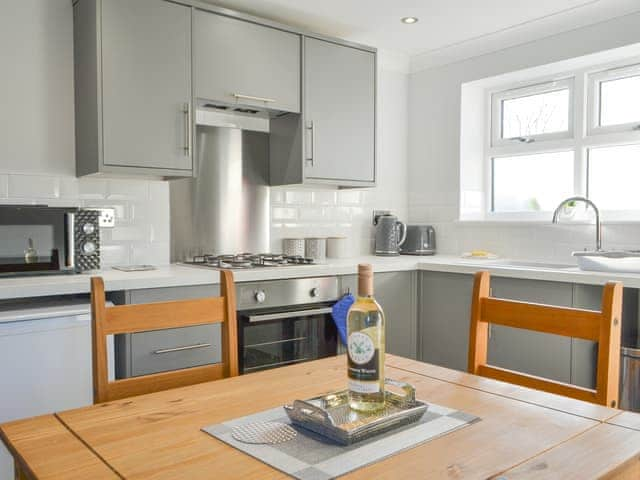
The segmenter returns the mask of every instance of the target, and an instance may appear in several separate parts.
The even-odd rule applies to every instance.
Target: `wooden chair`
[[[235,290],[232,272],[222,270],[220,274],[221,286],[221,296],[203,299],[105,307],[104,283],[101,277],[91,277],[91,283],[94,403],[100,403],[124,398],[238,375],[237,331]],[[106,339],[107,335],[130,333],[207,324],[222,323],[222,363],[195,367],[111,381],[108,380]]]
[[[472,301],[468,369],[470,373],[595,403],[614,407],[618,406],[618,401],[622,298],[622,284],[617,282],[607,283],[604,288],[601,311],[595,311],[535,304],[490,297],[490,272],[476,272]],[[488,340],[488,332],[489,324],[493,324],[589,340],[598,342],[597,374],[596,389],[593,390],[493,366],[487,364]]]

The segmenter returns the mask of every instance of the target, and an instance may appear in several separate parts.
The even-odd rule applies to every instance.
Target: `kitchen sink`
[[[613,272],[630,273],[640,273],[640,251],[581,251],[572,253],[577,260],[579,269],[587,271]]]

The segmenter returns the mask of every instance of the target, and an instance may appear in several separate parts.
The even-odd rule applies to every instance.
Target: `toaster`
[[[408,225],[407,230],[406,239],[400,249],[400,253],[404,255],[433,255],[436,251],[436,244],[435,231],[433,227],[429,225]]]

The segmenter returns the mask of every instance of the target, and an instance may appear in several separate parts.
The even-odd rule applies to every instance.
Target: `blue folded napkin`
[[[347,316],[349,310],[355,301],[355,297],[350,293],[343,296],[340,300],[336,302],[332,308],[332,316],[343,344],[347,346]]]

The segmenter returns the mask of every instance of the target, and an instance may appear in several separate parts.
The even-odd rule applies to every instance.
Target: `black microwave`
[[[37,275],[47,274],[76,273],[100,268],[100,251],[99,212],[94,210],[38,205],[0,205],[0,276]]]

